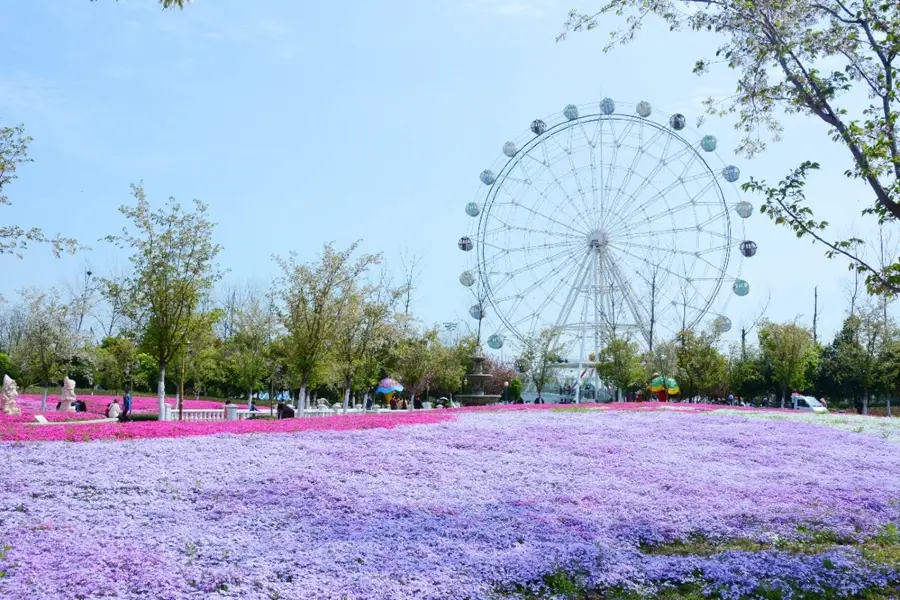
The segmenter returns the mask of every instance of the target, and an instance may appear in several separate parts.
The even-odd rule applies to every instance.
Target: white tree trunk
[[[891,401],[889,396],[888,395],[886,402],[886,408],[887,416],[890,417],[892,416],[891,411]]]
[[[248,392],[248,410],[252,410],[253,406],[253,388],[251,387]]]
[[[298,396],[298,411],[300,416],[304,416],[305,412],[307,392],[305,384],[300,389]]]
[[[46,410],[47,399],[48,393],[48,388],[44,387],[42,391],[41,411],[43,414]]]
[[[164,418],[165,389],[165,367],[160,368],[158,386],[157,393],[158,391],[158,419]]]
[[[350,399],[351,391],[350,387],[348,385],[345,389],[343,403],[343,414],[346,414],[348,409]]]

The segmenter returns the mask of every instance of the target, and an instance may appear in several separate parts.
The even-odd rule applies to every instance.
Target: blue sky
[[[734,89],[729,72],[698,78],[690,73],[693,63],[716,39],[691,33],[669,34],[664,27],[649,26],[637,43],[604,56],[604,31],[575,35],[562,44],[554,40],[574,0],[453,0],[307,3],[290,0],[198,0],[183,11],[161,11],[153,1],[32,0],[4,7],[0,30],[6,51],[0,57],[0,123],[24,122],[31,137],[33,163],[20,168],[20,179],[5,190],[15,206],[0,211],[1,220],[75,236],[93,251],[56,261],[43,249],[31,249],[24,261],[0,258],[4,296],[22,287],[59,285],[88,259],[97,273],[127,265],[124,256],[98,239],[124,225],[115,208],[129,201],[129,183],[142,180],[152,201],[199,198],[210,205],[230,282],[266,284],[276,272],[269,256],[294,250],[310,260],[329,239],[342,246],[362,238],[365,251],[384,251],[387,264],[398,268],[402,250],[424,257],[415,313],[426,322],[466,320],[467,295],[456,280],[465,262],[455,243],[469,225],[462,208],[479,192],[478,173],[497,159],[503,142],[524,132],[532,119],[560,111],[566,104],[599,101],[604,95],[630,102],[646,99],[665,112],[698,116],[702,98]],[[736,325],[750,321],[768,292],[772,295],[769,318],[811,320],[813,287],[819,285],[822,331],[828,335],[838,326],[845,310],[845,264],[824,259],[821,248],[799,240],[756,214],[747,223],[748,234],[761,248],[743,272],[754,292],[728,310]],[[729,121],[710,121],[702,130],[719,136],[722,158],[740,166],[743,173],[773,180],[807,157],[824,165],[808,189],[821,217],[840,224],[840,233],[867,231],[857,218],[867,191],[841,176],[848,165],[844,150],[833,146],[820,123],[796,116],[786,120],[785,139],[751,162],[729,154],[738,142]]]

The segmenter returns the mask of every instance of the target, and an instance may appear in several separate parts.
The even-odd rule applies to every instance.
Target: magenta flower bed
[[[172,438],[205,436],[226,433],[236,434],[259,433],[287,433],[303,431],[332,430],[346,430],[393,427],[402,424],[423,424],[434,423],[453,418],[452,413],[445,411],[397,411],[389,413],[362,415],[342,415],[323,418],[300,418],[280,420],[255,420],[196,422],[173,422],[145,421],[122,423],[117,422],[35,426],[17,422],[5,423],[0,420],[0,441],[57,441],[84,442],[100,440],[122,440],[144,438]]]
[[[702,556],[661,556],[646,547],[695,539],[803,540],[810,530],[861,541],[900,519],[900,474],[896,467],[897,445],[875,437],[790,421],[769,421],[666,411],[599,411],[570,413],[539,410],[479,411],[435,411],[278,422],[303,426],[303,435],[226,435],[79,444],[0,443],[6,469],[0,489],[0,547],[9,547],[0,563],[0,598],[145,598],[180,599],[214,597],[257,599],[490,599],[505,590],[509,598],[540,587],[543,576],[561,570],[582,575],[582,584],[593,591],[628,589],[642,596],[675,584],[700,584],[711,598],[741,598],[799,598],[856,598],[865,589],[900,585],[898,569],[869,562],[851,545],[803,555],[772,550],[720,552]],[[420,415],[439,415],[439,422],[413,427],[390,426],[421,421]],[[320,430],[339,422],[338,430]]]

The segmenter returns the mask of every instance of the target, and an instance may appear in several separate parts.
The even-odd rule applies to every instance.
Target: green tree
[[[101,384],[104,388],[117,394],[126,387],[131,370],[137,359],[137,348],[132,339],[122,337],[108,337],[103,339],[98,350],[98,359]]]
[[[16,379],[19,377],[17,369],[11,357],[3,352],[0,352],[0,381],[3,375],[8,375],[11,379]]]
[[[523,350],[518,362],[523,371],[527,374],[529,381],[540,398],[545,387],[557,380],[556,367],[561,358],[562,346],[559,340],[559,331],[553,328],[549,328],[527,337],[523,345]]]
[[[280,304],[278,308],[278,317],[289,338],[287,347],[291,351],[290,366],[298,381],[301,390],[298,399],[301,415],[307,405],[307,391],[315,376],[325,369],[328,351],[333,349],[336,329],[348,304],[349,296],[344,293],[372,266],[381,259],[378,255],[364,254],[354,260],[353,256],[358,246],[358,242],[343,251],[336,251],[331,243],[325,245],[317,263],[299,263],[296,253],[292,253],[286,258],[274,257],[283,272],[276,287],[280,292]]]
[[[192,211],[187,211],[171,197],[164,208],[153,211],[142,186],[132,185],[136,206],[123,206],[118,210],[131,222],[133,229],[124,228],[121,234],[107,236],[106,240],[123,248],[131,249],[131,275],[119,283],[129,298],[123,309],[132,322],[142,325],[142,346],[156,357],[158,372],[157,392],[160,418],[163,414],[166,369],[173,359],[180,355],[199,316],[199,309],[222,274],[216,260],[222,248],[211,240],[216,225],[207,218],[208,206],[196,199]]]
[[[352,282],[346,291],[346,306],[336,327],[334,358],[339,382],[343,389],[343,411],[347,411],[355,385],[368,389],[377,375],[377,357],[380,353],[380,347],[387,342],[391,334],[391,324],[390,320],[396,300],[399,295],[397,291],[391,289],[383,279],[376,284],[362,285]]]
[[[710,333],[698,333],[691,331],[686,331],[681,334],[681,343],[677,351],[678,361],[677,380],[684,398],[692,398],[697,396],[706,397],[724,393],[727,370],[727,363],[725,359],[715,346],[715,336]]]
[[[731,349],[727,367],[727,387],[730,392],[741,398],[750,398],[761,396],[765,393],[765,382],[760,369],[760,354],[755,348],[744,349],[743,353],[739,345]]]
[[[236,314],[234,334],[227,344],[229,352],[229,361],[239,389],[248,393],[248,404],[252,405],[253,391],[261,386],[269,374],[269,350],[274,337],[276,324],[275,319],[274,306],[271,300],[261,294],[250,292]]]
[[[883,390],[884,368],[880,363],[885,359],[889,360],[889,356],[885,357],[883,328],[884,326],[879,309],[865,306],[863,309],[847,317],[831,345],[823,352],[819,377],[823,392],[828,392],[835,396],[853,399],[861,414],[868,414],[868,405],[871,392]]]
[[[804,374],[804,368],[808,353],[813,345],[812,335],[806,328],[802,327],[795,322],[781,323],[774,323],[770,321],[763,321],[760,326],[758,332],[760,349],[762,354],[762,361],[770,371],[772,380],[780,395],[780,404],[783,409],[790,389],[805,387]]]
[[[24,337],[17,349],[14,359],[27,379],[32,382],[38,383],[43,387],[41,409],[45,412],[48,389],[51,384],[58,383],[67,375],[79,343],[78,337],[72,326],[71,316],[67,305],[61,301],[60,295],[54,288],[47,292],[33,290],[23,291],[27,315],[25,326]]]
[[[703,75],[719,64],[737,72],[736,93],[721,101],[708,100],[705,105],[710,115],[737,114],[736,128],[746,133],[738,150],[750,155],[765,149],[765,132],[778,140],[782,134],[778,112],[807,114],[821,121],[827,134],[846,148],[854,166],[846,174],[867,184],[872,200],[862,213],[883,221],[900,219],[900,142],[896,119],[900,108],[900,80],[897,65],[900,48],[900,3],[865,0],[785,0],[778,2],[758,0],[606,0],[594,13],[571,12],[563,33],[597,28],[605,17],[628,15],[623,28],[613,32],[604,51],[633,40],[650,14],[663,19],[673,31],[712,32],[723,39],[713,56],[699,59],[693,71]],[[882,268],[868,264],[855,251],[859,239],[840,239],[827,234],[827,223],[816,221],[802,194],[802,181],[816,163],[805,162],[774,189],[752,180],[747,189],[763,193],[767,199],[762,208],[775,222],[792,228],[799,237],[808,236],[825,244],[829,256],[844,255],[852,266],[866,272],[870,290],[900,292],[900,262]]]
[[[631,340],[619,338],[613,338],[600,352],[595,367],[598,375],[602,380],[613,384],[616,388],[616,400],[619,400],[619,391],[631,392],[640,389],[645,382],[646,374],[642,365],[637,343]]]

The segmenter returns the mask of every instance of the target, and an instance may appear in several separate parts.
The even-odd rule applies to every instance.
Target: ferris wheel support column
[[[576,382],[574,402],[580,404],[581,395],[583,364],[585,348],[585,343],[588,331],[586,326],[591,295],[587,293],[585,294],[585,303],[582,322],[583,326],[579,356],[578,370],[576,376]],[[584,279],[587,285],[587,273],[586,271]],[[586,284],[584,289],[587,292],[588,288]]]

